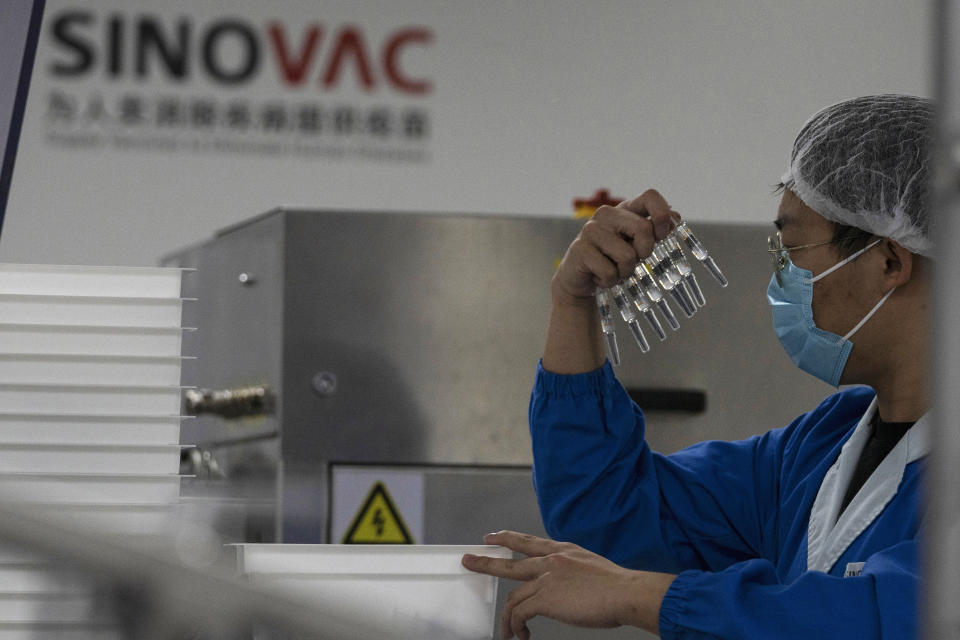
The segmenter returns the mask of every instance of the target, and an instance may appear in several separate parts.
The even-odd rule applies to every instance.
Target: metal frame
[[[934,293],[934,320],[932,361],[934,445],[929,461],[927,520],[928,530],[923,548],[925,554],[924,637],[931,639],[954,639],[960,637],[960,609],[955,604],[960,589],[960,493],[956,490],[960,483],[960,433],[955,417],[960,411],[960,366],[960,334],[955,327],[960,314],[960,293],[953,275],[960,272],[960,253],[956,249],[960,240],[960,86],[954,74],[960,67],[960,4],[954,0],[938,0],[934,5],[932,30],[934,34],[934,95],[938,107],[933,184],[936,232],[938,240]]]

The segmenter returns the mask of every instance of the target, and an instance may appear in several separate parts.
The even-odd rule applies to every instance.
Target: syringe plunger
[[[614,366],[619,366],[621,363],[620,353],[614,328],[613,318],[610,306],[609,296],[607,290],[598,290],[595,296],[600,317],[602,331],[604,335],[608,356]]]
[[[642,353],[648,352],[650,347],[643,333],[635,314],[627,292],[622,285],[616,284],[611,289],[614,299],[624,321],[629,327]]]
[[[617,342],[616,334],[612,331],[604,331],[604,335],[606,344],[607,352],[612,364],[615,366],[620,366],[621,362],[619,348]]]
[[[628,325],[635,340],[641,352],[642,353],[646,353],[650,350],[650,346],[641,329],[639,322],[634,318]]]
[[[635,277],[631,276],[625,280],[627,291],[632,302],[637,311],[643,314],[643,315],[661,341],[666,340],[666,334],[658,318],[650,305],[645,298],[642,290]]]
[[[694,274],[692,272],[684,275],[684,282],[697,305],[701,307],[705,306],[705,297]]]
[[[671,329],[675,331],[679,330],[680,325],[670,306],[665,298],[661,298],[656,301],[657,306],[666,319]]]
[[[677,303],[686,316],[688,318],[692,318],[695,312],[695,306],[692,299],[686,289],[683,282],[679,282],[671,291],[671,293]]]
[[[660,341],[666,340],[666,334],[662,325],[652,308],[648,308],[642,312],[644,316]]]

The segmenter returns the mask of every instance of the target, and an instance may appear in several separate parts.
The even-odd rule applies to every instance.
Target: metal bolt
[[[311,383],[314,390],[320,397],[328,397],[334,394],[337,388],[337,378],[335,374],[331,372],[318,372],[312,378]]]
[[[239,274],[238,279],[241,285],[246,286],[250,286],[256,283],[256,279],[254,275],[247,272],[243,272]]]

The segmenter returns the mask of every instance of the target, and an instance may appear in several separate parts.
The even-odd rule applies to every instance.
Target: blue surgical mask
[[[815,277],[811,271],[799,268],[789,258],[781,273],[782,287],[777,282],[776,275],[772,276],[767,291],[767,297],[772,309],[775,332],[788,355],[799,368],[837,388],[853,346],[849,339],[875,314],[896,288],[891,289],[866,315],[858,324],[845,335],[841,336],[818,328],[814,322],[812,306],[813,288],[814,283],[850,262],[869,249],[877,245],[882,239],[878,239]]]

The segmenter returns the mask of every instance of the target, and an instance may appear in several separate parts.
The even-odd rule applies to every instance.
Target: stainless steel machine
[[[219,232],[215,237],[166,256],[163,265],[198,268],[184,283],[184,295],[198,297],[183,322],[200,330],[185,336],[184,352],[200,356],[183,375],[208,390],[189,397],[190,410],[199,417],[184,424],[182,441],[200,447],[190,463],[199,479],[189,486],[190,498],[217,511],[233,537],[250,541],[321,542],[368,541],[379,532],[404,532],[416,543],[476,543],[484,532],[509,527],[543,534],[531,483],[527,407],[530,388],[545,338],[551,274],[582,223],[573,219],[503,216],[383,213],[278,209]],[[617,376],[648,411],[649,439],[656,450],[670,451],[707,438],[734,439],[781,426],[820,401],[831,389],[795,369],[775,340],[764,295],[770,272],[765,226],[692,223],[731,281],[723,290],[702,270],[697,272],[708,304],[644,356],[633,346],[625,326],[620,329],[623,361]],[[386,489],[387,501],[373,491],[378,482]]]

